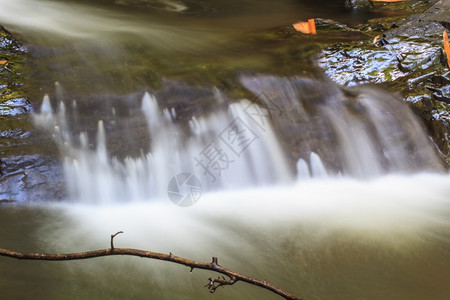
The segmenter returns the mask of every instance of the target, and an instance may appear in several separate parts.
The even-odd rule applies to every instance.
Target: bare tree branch
[[[0,248],[0,256],[4,256],[18,259],[60,261],[88,259],[98,257],[116,255],[124,255],[135,256],[166,261],[191,267],[191,273],[195,268],[209,270],[225,275],[230,279],[226,279],[223,275],[217,278],[209,277],[209,283],[204,286],[213,294],[219,286],[232,285],[238,281],[242,281],[266,289],[287,299],[298,300],[306,300],[303,298],[299,298],[271,284],[264,280],[260,280],[247,276],[241,274],[218,265],[218,257],[212,257],[212,262],[208,263],[196,261],[176,256],[171,253],[167,254],[130,248],[115,248],[113,242],[114,236],[124,232],[120,231],[111,236],[111,248],[84,252],[61,254],[27,253],[22,253]]]

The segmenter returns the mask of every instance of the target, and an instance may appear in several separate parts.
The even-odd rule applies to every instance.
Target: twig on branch
[[[120,231],[112,235],[111,236],[111,242],[110,240],[111,247],[111,251],[114,250],[114,246],[113,241],[114,237],[118,235],[119,234],[123,233],[123,231]]]
[[[264,280],[260,280],[247,276],[241,274],[223,267],[218,264],[218,257],[213,257],[211,263],[200,262],[176,256],[171,253],[167,254],[130,248],[115,248],[113,242],[114,237],[123,232],[119,231],[111,236],[111,248],[84,252],[61,254],[27,253],[22,253],[0,248],[0,256],[4,256],[18,259],[60,261],[88,259],[98,257],[116,255],[125,255],[143,257],[152,259],[161,260],[183,265],[190,267],[191,273],[195,268],[214,271],[228,277],[228,280],[223,276],[217,278],[209,277],[209,283],[205,285],[211,293],[214,293],[218,287],[222,287],[226,285],[232,285],[237,282],[242,281],[257,286],[261,287],[290,300],[305,300],[289,293],[271,284]]]

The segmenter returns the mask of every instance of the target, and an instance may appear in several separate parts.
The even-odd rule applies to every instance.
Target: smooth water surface
[[[392,176],[366,181],[348,179],[303,181],[292,186],[205,195],[191,208],[180,208],[168,202],[101,206],[66,204],[0,208],[2,247],[25,251],[68,252],[109,247],[109,235],[121,229],[125,233],[115,238],[115,247],[132,247],[163,252],[209,262],[212,256],[218,256],[220,264],[235,270],[273,283],[297,295],[311,299],[446,299],[450,292],[447,282],[450,268],[449,243],[450,177],[423,174],[414,176]],[[219,290],[212,296],[203,286],[214,273],[196,270],[191,275],[186,267],[132,257],[112,257],[76,262],[45,262],[23,261],[1,258],[0,285],[4,299],[77,299],[81,298],[114,299],[201,299],[209,297],[220,299],[280,299],[260,289],[241,283]]]
[[[33,79],[39,92],[53,93],[53,82],[58,81],[73,94],[87,94],[133,92],[150,87],[155,88],[161,87],[161,78],[179,79],[202,85],[220,85],[232,90],[236,89],[233,77],[240,72],[274,72],[293,75],[311,69],[308,44],[323,39],[356,39],[365,38],[359,34],[335,35],[303,36],[292,31],[286,37],[284,32],[276,33],[278,29],[290,24],[311,18],[336,18],[350,24],[361,22],[372,16],[380,16],[386,12],[366,14],[346,11],[338,0],[325,2],[284,0],[275,2],[266,0],[224,1],[135,0],[123,1],[71,1],[1,0],[0,20],[4,26],[23,37],[32,56]],[[37,98],[43,95],[35,91],[31,91]]]

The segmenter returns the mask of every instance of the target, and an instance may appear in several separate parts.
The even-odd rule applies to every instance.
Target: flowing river
[[[413,113],[393,95],[374,87],[360,87],[344,90],[325,78],[305,53],[322,39],[341,41],[361,39],[357,34],[292,39],[276,37],[282,26],[315,17],[332,18],[352,25],[393,12],[375,10],[367,14],[345,11],[339,1],[292,1],[100,0],[94,1],[0,0],[0,23],[24,39],[33,71],[30,96],[36,104],[31,120],[47,147],[54,148],[60,162],[54,169],[63,177],[64,200],[33,201],[33,190],[24,194],[23,204],[0,205],[0,248],[29,252],[63,253],[108,248],[110,235],[121,230],[125,232],[115,238],[115,246],[152,250],[207,262],[215,255],[222,266],[269,282],[296,295],[310,299],[447,299],[450,295],[450,177],[436,149]],[[211,296],[204,286],[208,278],[216,274],[159,261],[117,256],[80,261],[60,262],[19,261],[0,257],[0,299],[280,299],[264,290],[241,282],[218,290]]]

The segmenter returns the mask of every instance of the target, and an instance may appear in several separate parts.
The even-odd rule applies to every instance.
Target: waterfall
[[[176,113],[174,109],[160,109],[157,98],[146,92],[141,99],[141,111],[137,117],[144,118],[146,123],[150,150],[146,153],[141,149],[141,155],[136,157],[127,156],[122,160],[109,154],[107,148],[108,133],[105,129],[105,121],[99,119],[95,136],[91,136],[86,132],[81,132],[77,135],[70,134],[65,116],[67,112],[63,101],[54,114],[48,95],[45,96],[41,108],[41,113],[35,116],[35,122],[51,131],[64,158],[64,168],[68,190],[71,198],[76,201],[101,203],[146,200],[147,199],[167,199],[169,181],[178,174],[187,173],[199,178],[202,190],[209,191],[228,189],[235,189],[291,182],[293,176],[276,135],[270,123],[254,119],[248,110],[256,105],[246,100],[242,100],[231,104],[225,109],[221,109],[206,116],[194,117],[184,127],[175,121]],[[72,106],[72,110],[77,110],[77,106]],[[78,115],[78,111],[71,114]]]
[[[1,25],[18,34],[28,46],[32,80],[26,89],[32,102],[42,97],[42,106],[31,115],[37,128],[29,125],[26,113],[16,117],[26,125],[14,143],[6,136],[4,149],[14,154],[5,164],[1,156],[1,183],[6,182],[6,191],[27,190],[22,203],[8,205],[0,197],[0,247],[23,252],[70,253],[111,247],[110,235],[123,230],[114,240],[114,246],[156,251],[207,263],[215,256],[222,267],[269,282],[297,296],[312,299],[447,299],[450,291],[445,279],[450,277],[450,176],[446,165],[420,121],[400,98],[373,86],[343,88],[322,77],[285,77],[271,74],[312,74],[305,70],[317,69],[305,60],[324,38],[333,43],[358,38],[356,30],[339,36],[323,31],[312,37],[293,32],[287,24],[309,19],[313,12],[319,24],[336,26],[325,18],[354,23],[357,17],[365,20],[370,12],[339,12],[337,1],[289,1],[117,0],[0,0]],[[65,263],[22,263],[4,258],[0,258],[1,297],[5,299],[204,299],[211,296],[205,285],[214,272],[136,257],[115,256]],[[217,290],[213,299],[267,299],[271,296],[266,290],[240,283]],[[4,72],[22,62],[8,56]],[[22,151],[21,143],[28,144],[35,156]],[[376,16],[387,16],[394,12],[386,7]],[[28,166],[16,168],[23,154]]]
[[[120,130],[119,109],[114,107],[127,101],[122,99],[108,109],[112,113],[100,113],[106,119],[97,121],[96,129],[81,130],[77,133],[68,125],[79,123],[80,113],[76,104],[66,107],[62,89],[57,83],[56,101],[60,102],[57,109],[53,109],[48,94],[44,97],[40,113],[35,116],[35,122],[51,131],[64,158],[64,168],[69,195],[72,200],[90,203],[107,203],[164,199],[178,194],[183,200],[189,193],[191,203],[200,193],[284,184],[298,180],[327,177],[348,176],[359,178],[378,176],[389,173],[409,173],[423,170],[442,171],[441,163],[429,140],[413,115],[406,106],[393,97],[377,90],[369,88],[352,91],[353,95],[347,96],[334,85],[324,88],[324,83],[302,78],[287,79],[270,76],[242,78],[243,84],[263,101],[260,105],[246,99],[231,100],[227,105],[221,92],[215,92],[216,109],[202,115],[192,115],[187,122],[181,122],[177,115],[183,113],[172,107],[159,107],[165,101],[147,92],[137,100],[133,114],[125,119],[140,120],[134,128],[126,128],[118,135],[113,133]],[[148,147],[139,149],[138,155],[132,156],[128,150],[135,141],[126,137],[141,127],[146,131]],[[111,153],[110,147],[122,147],[125,154],[120,157]],[[184,181],[192,178],[191,185]]]
[[[319,80],[307,78],[282,78],[274,76],[246,76],[241,77],[242,84],[260,98],[271,114],[273,125],[280,134],[280,140],[291,148],[295,154],[293,158],[298,160],[297,167],[299,173],[305,174],[304,162],[309,161],[311,174],[317,173],[322,175],[327,173],[340,174],[361,178],[374,177],[390,173],[402,173],[407,174],[423,171],[443,171],[442,161],[419,121],[410,109],[398,99],[384,91],[369,86],[343,90],[327,80]]]

